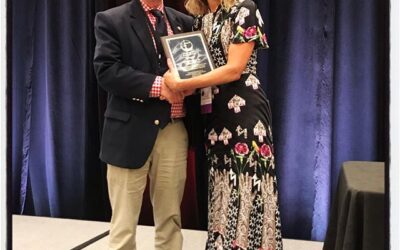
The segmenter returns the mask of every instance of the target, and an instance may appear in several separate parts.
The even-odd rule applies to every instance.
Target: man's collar
[[[155,9],[153,8],[152,8],[146,4],[143,0],[140,0],[140,2],[145,12],[149,12],[150,10]],[[157,7],[156,8],[157,9],[161,11],[163,14],[164,12],[164,7],[163,0],[160,5]]]

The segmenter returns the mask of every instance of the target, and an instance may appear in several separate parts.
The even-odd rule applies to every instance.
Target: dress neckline
[[[214,14],[218,12],[219,12],[222,7],[222,6],[220,3],[215,10],[216,11],[212,11],[209,7],[209,13]]]

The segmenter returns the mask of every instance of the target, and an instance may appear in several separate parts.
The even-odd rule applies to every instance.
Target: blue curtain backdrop
[[[331,197],[335,191],[341,163],[348,160],[377,161],[384,161],[387,153],[387,136],[387,115],[385,95],[389,86],[388,73],[388,29],[389,1],[361,0],[279,0],[257,0],[266,20],[271,49],[260,58],[259,71],[272,104],[274,136],[276,147],[283,231],[285,237],[323,240],[327,227]]]
[[[90,1],[73,0],[61,1],[20,0],[13,1],[12,18],[12,107],[12,180],[13,212],[17,213],[61,217],[103,219],[108,207],[105,191],[104,168],[98,159],[99,134],[97,109],[97,87],[93,77],[91,60],[93,53],[93,24],[94,4]]]
[[[330,201],[335,190],[341,163],[348,160],[385,160],[387,152],[387,114],[385,97],[388,90],[388,28],[389,0],[258,0],[258,5],[265,20],[270,46],[269,50],[260,52],[259,72],[273,109],[273,126],[276,151],[283,230],[284,237],[304,239],[323,240],[328,222]],[[112,7],[124,1],[100,0],[63,0],[55,1],[33,0],[14,0],[12,12],[12,75],[10,103],[12,131],[9,136],[12,146],[12,181],[13,213],[72,218],[107,220],[109,216],[104,164],[98,160],[99,140],[104,102],[104,92],[99,91],[93,76],[92,61],[94,44],[93,35],[93,18],[96,11]],[[199,195],[199,205],[205,205],[205,178],[204,173],[199,175],[198,186],[204,189]],[[168,1],[178,8],[182,8],[182,1]],[[204,209],[199,209],[201,218],[205,218]]]

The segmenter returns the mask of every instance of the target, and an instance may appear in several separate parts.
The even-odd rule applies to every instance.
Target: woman
[[[281,228],[277,197],[278,197],[271,126],[271,115],[269,103],[256,75],[256,49],[268,47],[266,37],[263,31],[263,21],[255,3],[250,0],[187,0],[186,7],[190,13],[198,16],[194,28],[204,30],[216,69],[208,73],[189,79],[181,80],[169,60],[170,71],[164,75],[165,82],[172,90],[181,91],[212,87],[212,108],[210,113],[206,115],[207,158],[209,166],[209,209],[207,249],[223,250],[228,249],[269,250],[282,249]]]

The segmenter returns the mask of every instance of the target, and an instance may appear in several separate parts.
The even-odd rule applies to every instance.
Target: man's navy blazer
[[[100,158],[106,163],[125,168],[139,168],[144,165],[152,150],[159,130],[165,127],[170,121],[171,105],[166,101],[162,101],[157,98],[150,98],[149,95],[156,76],[158,60],[155,48],[148,24],[147,17],[141,6],[139,0],[134,0],[120,6],[98,13],[95,18],[95,28],[96,44],[94,60],[95,71],[99,85],[108,92],[108,98],[101,143]],[[187,31],[191,31],[193,18],[170,8],[166,7],[166,14],[175,34]],[[200,110],[197,96],[186,98],[185,102],[188,116],[192,116]],[[196,124],[198,122],[187,116],[188,123]],[[197,131],[192,133],[201,133]]]

